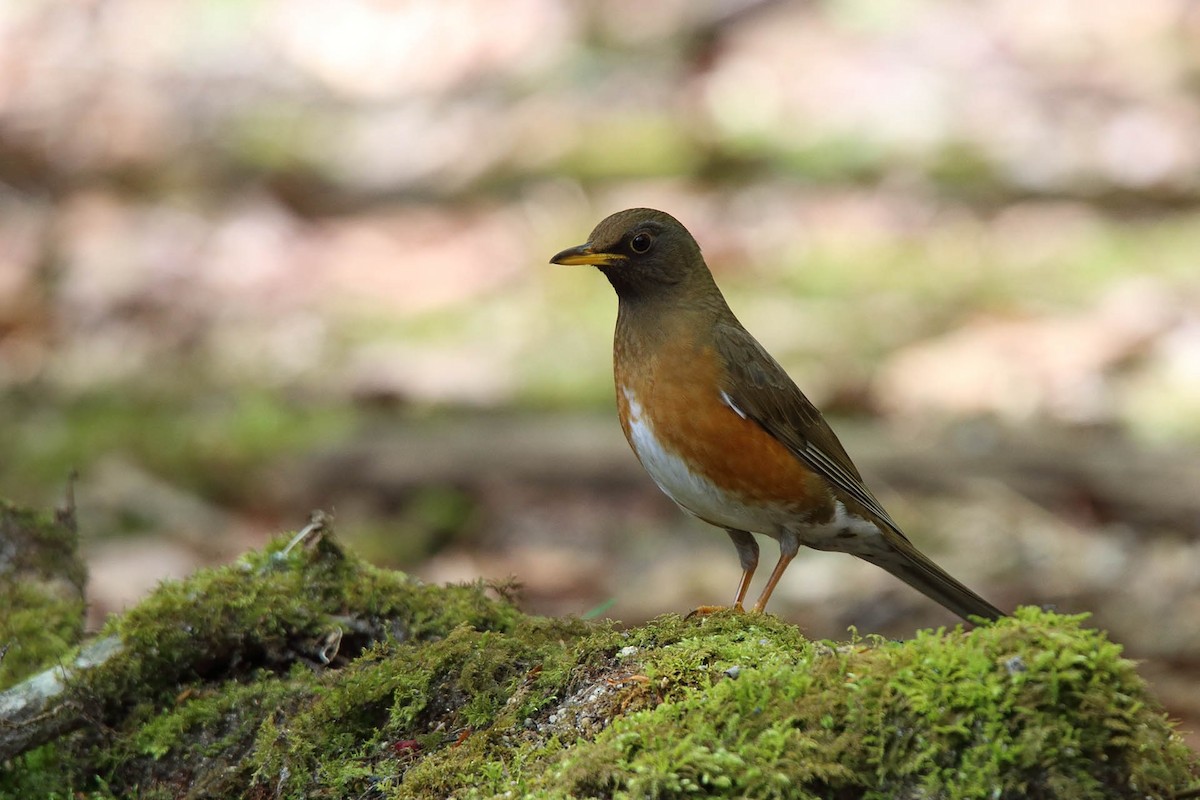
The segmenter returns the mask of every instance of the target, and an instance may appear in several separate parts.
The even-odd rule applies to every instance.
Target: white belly
[[[824,523],[803,522],[785,509],[746,504],[717,487],[702,475],[693,472],[680,456],[664,447],[654,432],[640,405],[631,391],[622,389],[629,408],[628,420],[631,444],[643,466],[662,491],[684,510],[713,525],[778,537],[787,529],[803,544],[814,548],[853,552],[857,550],[873,551],[883,544],[881,533],[873,522],[850,515],[842,502],[836,501],[832,519]]]
[[[723,527],[775,535],[784,518],[760,507],[748,506],[721,490],[702,475],[693,472],[681,457],[663,447],[643,413],[643,409],[631,392],[626,388],[623,392],[629,406],[629,424],[631,444],[643,466],[662,491],[683,509],[709,523]]]

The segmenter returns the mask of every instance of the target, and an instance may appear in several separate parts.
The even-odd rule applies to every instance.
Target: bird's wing
[[[721,323],[715,339],[719,353],[729,367],[729,381],[722,389],[737,410],[758,424],[786,447],[797,458],[828,481],[836,493],[853,502],[907,541],[905,536],[864,483],[860,474],[842,445],[819,411],[803,394],[782,368],[752,336],[737,324]]]
[[[835,494],[844,502],[850,502],[881,526],[886,549],[855,551],[857,555],[886,570],[964,618],[1000,619],[1003,612],[951,576],[916,549],[866,486],[842,445],[817,409],[800,391],[781,367],[750,334],[736,324],[722,323],[716,337],[717,347],[729,368],[729,379],[723,390],[727,398],[739,413],[754,421],[779,441],[799,460],[827,480]]]

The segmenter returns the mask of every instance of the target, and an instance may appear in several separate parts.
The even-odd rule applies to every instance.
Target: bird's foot
[[[703,605],[695,608],[685,616],[685,621],[698,617],[708,616],[717,613],[729,611],[737,613],[745,613],[745,610],[741,603],[737,603],[731,606],[709,605]]]

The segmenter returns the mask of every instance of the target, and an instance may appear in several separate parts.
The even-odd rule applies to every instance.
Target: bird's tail
[[[968,620],[972,617],[979,617],[991,620],[1001,619],[1006,614],[953,577],[922,553],[905,538],[887,536],[890,549],[855,554],[882,568],[948,609]]]

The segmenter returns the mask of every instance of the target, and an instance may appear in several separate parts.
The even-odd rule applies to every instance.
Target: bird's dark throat
[[[599,266],[599,271],[603,273],[621,300],[632,302],[652,298],[665,293],[680,282],[678,279],[673,280],[659,274],[649,274],[623,265]]]

